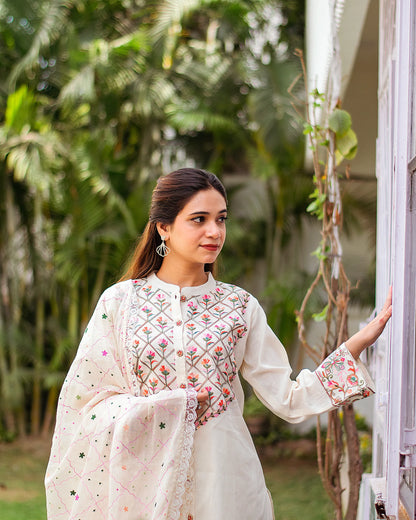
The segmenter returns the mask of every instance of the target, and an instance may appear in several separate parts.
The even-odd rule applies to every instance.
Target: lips
[[[213,244],[205,244],[200,246],[209,251],[217,251],[219,249],[219,245]]]

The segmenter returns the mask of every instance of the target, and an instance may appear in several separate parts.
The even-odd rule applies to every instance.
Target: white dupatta
[[[59,400],[55,433],[45,481],[46,487],[48,520],[178,520],[181,516],[181,509],[191,455],[196,416],[196,392],[192,389],[163,390],[154,396],[140,397],[136,377],[128,360],[128,343],[131,339],[132,309],[131,300],[135,296],[130,282],[123,282],[105,291],[99,301],[81,342],[78,352],[62,388]]]

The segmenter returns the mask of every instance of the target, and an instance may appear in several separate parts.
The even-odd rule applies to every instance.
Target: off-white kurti
[[[268,326],[264,312],[254,297],[239,287],[215,281],[210,274],[206,285],[181,289],[163,282],[154,274],[147,279],[122,282],[106,290],[98,303],[61,391],[51,454],[46,477],[48,520],[177,520],[271,520],[273,516],[271,503],[255,448],[242,416],[243,394],[238,372],[252,385],[257,395],[274,413],[291,422],[297,422],[348,401],[369,395],[372,383],[363,365],[353,359],[346,347],[342,346],[323,362],[315,372],[303,369],[295,381],[290,379],[291,368],[284,348]],[[209,401],[197,410],[196,391],[205,388],[209,394]]]

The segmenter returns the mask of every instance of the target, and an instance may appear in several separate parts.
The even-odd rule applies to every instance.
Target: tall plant
[[[313,174],[314,190],[310,195],[311,201],[306,211],[315,216],[321,227],[321,240],[314,254],[318,260],[318,267],[315,278],[307,291],[297,315],[299,338],[305,350],[318,364],[348,338],[348,307],[350,296],[351,285],[343,266],[341,238],[343,214],[340,166],[344,159],[353,159],[357,149],[357,138],[351,127],[351,117],[346,111],[341,109],[339,100],[333,107],[330,99],[316,89],[309,94],[305,65],[301,51],[297,51],[302,65],[307,97],[306,116],[298,110],[298,105],[294,105],[299,114],[306,119],[304,132],[308,137],[313,160]],[[339,409],[329,412],[327,433],[324,439],[319,421],[317,429],[317,450],[319,470],[324,487],[334,504],[337,519],[354,520],[357,513],[360,483],[363,469],[359,449],[359,439],[353,404],[348,404]],[[313,315],[314,319],[325,324],[324,340],[322,346],[318,348],[310,344],[307,338],[305,328],[305,314],[312,295],[317,292],[325,299],[325,306]],[[342,500],[341,466],[345,456],[344,445],[346,446],[348,465],[348,496],[347,505],[344,514]],[[344,172],[348,175],[348,166]]]

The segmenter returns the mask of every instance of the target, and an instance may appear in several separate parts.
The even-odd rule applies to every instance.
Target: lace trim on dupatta
[[[133,279],[130,291],[130,298],[128,302],[129,307],[129,315],[126,330],[126,353],[128,365],[127,372],[135,395],[140,397],[140,386],[134,371],[133,350],[133,340],[135,333],[135,325],[137,324],[139,313],[139,300],[137,292],[137,288],[138,281]]]
[[[183,444],[178,467],[176,480],[177,484],[175,493],[172,500],[172,506],[170,514],[168,517],[169,520],[181,520],[181,509],[182,505],[186,506],[193,503],[190,497],[186,498],[186,491],[191,491],[193,487],[187,481],[190,474],[193,443],[194,439],[195,423],[197,416],[196,412],[197,402],[197,393],[192,387],[186,390],[187,397],[186,412],[184,428]],[[188,520],[189,511],[183,511],[186,515],[184,518]]]

